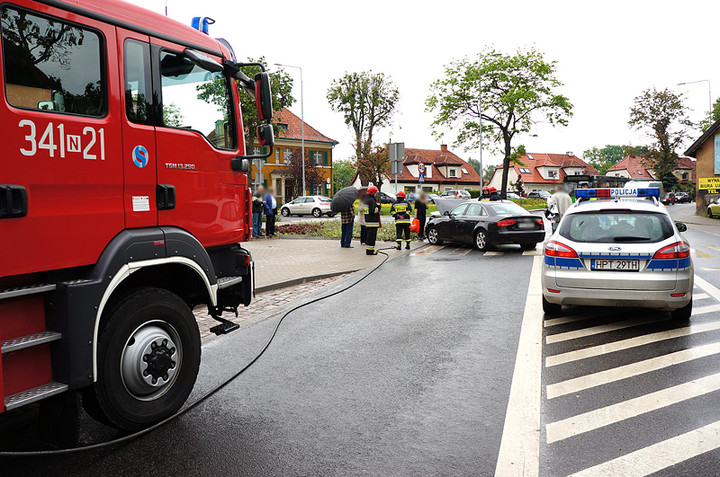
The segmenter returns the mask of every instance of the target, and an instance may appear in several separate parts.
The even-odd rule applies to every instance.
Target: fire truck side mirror
[[[196,50],[186,48],[184,51],[185,56],[191,60],[192,62],[205,69],[211,72],[222,72],[224,69],[223,65],[206,54]]]
[[[271,124],[262,124],[257,127],[257,139],[261,146],[266,146],[270,147],[274,146],[274,133],[273,128]]]
[[[269,76],[266,72],[262,72],[255,75],[255,96],[258,115],[259,120],[264,121],[270,121],[272,118],[273,107],[272,106],[272,95]]]

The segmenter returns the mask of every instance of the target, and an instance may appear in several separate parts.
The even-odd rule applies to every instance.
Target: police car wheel
[[[483,230],[479,230],[475,233],[474,240],[474,244],[477,249],[481,251],[488,250],[489,244],[487,233]]]
[[[193,388],[199,370],[201,350],[200,335],[193,313],[185,302],[175,294],[163,289],[147,287],[131,291],[108,308],[104,317],[98,341],[97,367],[98,371],[97,381],[87,392],[85,398],[95,415],[100,410],[105,421],[118,428],[131,431],[147,427],[172,415],[184,404]]]
[[[692,299],[688,304],[681,308],[673,310],[671,313],[672,318],[676,320],[689,320],[692,314]]]
[[[439,234],[438,230],[434,227],[430,227],[427,231],[427,235],[428,241],[431,245],[438,245],[442,243],[442,242],[439,238]]]
[[[289,209],[285,208],[282,208],[281,211],[281,215],[284,217],[289,217],[291,215]]]
[[[316,218],[320,218],[322,215],[322,213],[320,209],[316,208],[314,210],[313,208],[312,215]]]
[[[562,305],[551,303],[544,298],[543,296],[542,300],[543,308],[545,315],[552,316],[559,315],[562,310]]]

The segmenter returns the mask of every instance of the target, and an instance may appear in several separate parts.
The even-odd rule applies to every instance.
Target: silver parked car
[[[641,189],[633,192],[642,197],[628,197],[629,191],[621,189],[578,189],[579,199],[564,215],[556,231],[545,245],[542,279],[543,306],[545,313],[550,315],[560,313],[562,305],[614,306],[643,307],[670,310],[675,318],[688,320],[692,311],[692,294],[694,282],[694,270],[689,245],[680,232],[687,230],[685,224],[673,222],[665,207],[658,201],[659,189]]]
[[[288,217],[293,214],[299,216],[308,215],[312,215],[317,218],[327,214],[328,217],[332,217],[337,214],[331,213],[331,199],[324,196],[301,196],[288,203],[284,204],[281,208],[280,211],[283,217]]]

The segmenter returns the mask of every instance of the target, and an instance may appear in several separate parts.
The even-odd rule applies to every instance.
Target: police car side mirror
[[[675,224],[679,232],[686,232],[687,230],[687,225],[681,222],[676,222]]]

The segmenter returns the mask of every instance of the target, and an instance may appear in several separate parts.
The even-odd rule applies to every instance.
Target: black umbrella
[[[332,200],[331,205],[331,211],[334,213],[338,213],[346,211],[353,205],[358,196],[358,190],[355,186],[350,186],[342,189],[335,194]]]

